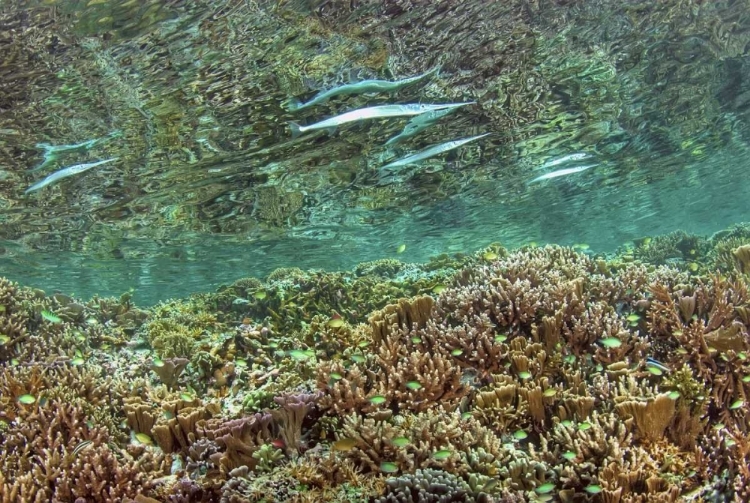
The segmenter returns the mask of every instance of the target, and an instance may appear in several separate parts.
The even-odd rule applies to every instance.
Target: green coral
[[[252,457],[257,461],[256,470],[263,472],[269,472],[273,470],[275,464],[285,457],[281,450],[274,447],[270,444],[263,444],[259,449],[252,453]]]
[[[145,334],[147,340],[159,357],[164,358],[180,357],[185,358],[189,358],[192,354],[201,333],[200,329],[187,327],[169,320],[158,319],[147,323]]]
[[[258,412],[270,407],[274,404],[273,400],[275,393],[265,388],[259,388],[246,392],[242,404],[243,410],[250,412]]]

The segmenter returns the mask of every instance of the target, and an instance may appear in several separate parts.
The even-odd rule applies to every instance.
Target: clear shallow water
[[[278,267],[319,268],[329,270],[350,269],[359,262],[389,257],[411,262],[423,262],[440,253],[468,253],[497,241],[513,248],[531,242],[570,245],[586,242],[594,252],[612,252],[618,247],[642,236],[664,234],[679,229],[706,236],[747,218],[745,198],[750,192],[750,180],[726,168],[729,164],[739,170],[750,170],[750,157],[740,155],[709,160],[692,167],[687,180],[678,177],[666,178],[644,188],[643,180],[634,179],[632,187],[606,189],[593,173],[582,175],[591,179],[585,187],[576,186],[571,179],[552,182],[529,190],[519,201],[505,204],[501,188],[486,186],[487,190],[497,194],[490,198],[452,200],[427,208],[418,219],[409,214],[397,215],[363,234],[360,227],[340,225],[319,228],[315,238],[302,236],[241,242],[231,238],[216,237],[199,245],[159,247],[150,242],[121,243],[127,256],[152,248],[153,257],[106,258],[71,252],[29,254],[7,242],[0,265],[5,274],[46,290],[74,293],[83,297],[94,295],[117,295],[131,288],[135,290],[134,299],[143,306],[165,299],[213,289],[246,276],[264,277]],[[407,245],[403,254],[396,253],[400,244]]]
[[[634,238],[679,230],[706,235],[747,219],[748,173],[746,88],[748,38],[741,6],[733,2],[703,5],[695,17],[676,4],[593,2],[577,6],[525,7],[475,2],[438,12],[427,8],[418,22],[396,2],[389,11],[365,1],[353,9],[309,2],[150,3],[133,9],[113,3],[64,2],[33,5],[9,2],[2,7],[3,23],[22,35],[2,38],[10,63],[0,75],[4,90],[0,123],[0,272],[25,284],[84,296],[118,294],[132,287],[141,305],[209,289],[244,276],[263,276],[280,266],[345,270],[362,261],[388,257],[420,262],[440,253],[470,252],[495,241],[513,248],[528,243],[589,244],[595,252],[610,252]],[[384,148],[385,140],[400,132],[406,120],[370,122],[341,128],[335,135],[311,134],[292,140],[287,124],[291,119],[307,124],[359,107],[389,103],[478,101],[393,149]],[[284,108],[290,98],[310,99],[317,91],[363,78],[402,79],[425,71],[440,63],[440,76],[392,95],[342,97],[294,115]],[[488,138],[404,171],[392,183],[383,183],[378,166],[438,143],[487,132]],[[58,168],[117,156],[121,160],[25,196],[24,190]],[[581,173],[529,185],[531,179],[554,170],[546,163],[584,151],[597,166]],[[112,135],[109,140],[62,155],[38,172],[45,151],[36,144],[71,145]]]

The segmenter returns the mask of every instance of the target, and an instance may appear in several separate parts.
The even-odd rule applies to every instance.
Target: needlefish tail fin
[[[283,107],[288,111],[293,112],[291,111],[296,111],[302,108],[302,103],[299,99],[295,98],[290,98],[290,99],[286,101],[283,103]]]
[[[294,122],[290,122],[289,125],[291,131],[292,137],[292,138],[296,138],[300,136],[302,133],[301,127],[298,123]]]

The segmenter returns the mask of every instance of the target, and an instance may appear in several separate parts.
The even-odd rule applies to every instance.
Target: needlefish
[[[597,166],[599,165],[597,164],[588,165],[580,166],[558,170],[539,176],[533,179],[529,183],[533,183],[545,180],[564,176],[581,172]]]
[[[430,147],[414,154],[385,165],[380,168],[382,170],[387,170],[412,164],[414,164],[427,159],[457,148],[491,134],[491,132],[458,140],[454,140]]]
[[[291,111],[298,111],[322,103],[335,96],[395,91],[424,79],[438,72],[440,68],[439,66],[422,74],[412,77],[396,81],[381,80],[373,79],[343,85],[324,91],[320,92],[308,102],[302,103],[296,99],[291,100],[287,108]]]
[[[98,166],[118,160],[118,157],[90,163],[79,164],[62,169],[52,173],[42,180],[29,187],[25,192],[27,194],[41,189],[64,178],[81,173]]]
[[[578,152],[561,157],[547,162],[542,165],[539,169],[545,169],[556,166],[573,161],[581,160],[586,158],[590,156],[587,152]]]
[[[413,117],[406,125],[401,133],[389,139],[385,144],[388,146],[392,145],[416,135],[423,130],[433,125],[441,118],[451,113],[457,109],[455,108],[451,108],[449,109],[437,110],[429,112]]]
[[[290,122],[290,129],[294,138],[305,132],[310,131],[323,129],[331,133],[335,132],[337,127],[346,123],[357,122],[364,120],[411,116],[419,115],[430,111],[447,109],[460,107],[477,103],[475,102],[465,102],[463,103],[433,104],[416,104],[386,105],[370,107],[354,110],[322,121],[308,126],[302,126],[294,122]]]

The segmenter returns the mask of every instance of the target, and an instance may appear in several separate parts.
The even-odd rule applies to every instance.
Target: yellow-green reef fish
[[[458,140],[454,140],[430,147],[419,152],[383,166],[380,168],[385,170],[417,163],[421,161],[457,148],[463,145],[477,140],[492,133],[487,133],[475,136]]]
[[[363,120],[410,116],[413,116],[436,110],[455,108],[476,103],[477,102],[467,102],[463,103],[433,104],[418,104],[384,105],[364,108],[351,111],[322,121],[308,126],[301,126],[294,122],[290,122],[290,129],[294,138],[305,132],[314,130],[325,129],[330,133],[335,132],[336,128],[341,125],[352,122],[358,122]]]
[[[110,159],[89,163],[80,164],[59,170],[51,174],[42,180],[29,187],[25,192],[27,194],[45,187],[57,181],[70,176],[81,173],[97,166],[118,160],[118,158],[110,158]]]
[[[335,96],[395,91],[424,79],[438,72],[440,67],[438,66],[427,72],[416,76],[396,81],[378,80],[364,80],[359,82],[342,85],[319,93],[308,102],[302,103],[298,100],[292,100],[287,108],[291,111],[297,111],[322,103]]]

